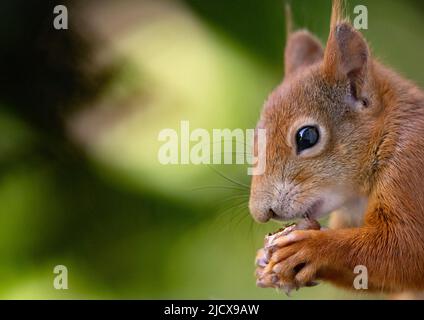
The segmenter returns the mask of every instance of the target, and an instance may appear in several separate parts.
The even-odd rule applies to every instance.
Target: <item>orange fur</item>
[[[279,276],[278,285],[303,286],[316,279],[324,279],[346,288],[353,288],[354,268],[358,265],[366,265],[369,275],[369,289],[374,291],[397,292],[408,290],[424,290],[424,180],[422,176],[424,165],[424,93],[411,82],[404,79],[372,57],[365,39],[344,19],[342,1],[334,1],[330,35],[325,49],[321,48],[316,38],[303,30],[290,35],[286,49],[286,76],[284,81],[269,97],[262,112],[260,126],[267,129],[267,167],[264,175],[253,177],[250,204],[252,214],[258,221],[265,222],[273,216],[283,220],[297,218],[308,206],[325,193],[324,203],[336,194],[342,203],[361,197],[368,198],[362,227],[321,231],[301,231],[293,233],[291,242],[276,251],[275,256],[285,259],[272,259],[266,270],[259,270],[258,277],[263,278],[275,273]],[[296,128],[295,123],[306,123],[313,120],[327,133],[318,149],[307,156],[296,155],[291,136]],[[302,271],[294,271],[298,265],[304,266]],[[278,265],[278,273],[272,270]]]

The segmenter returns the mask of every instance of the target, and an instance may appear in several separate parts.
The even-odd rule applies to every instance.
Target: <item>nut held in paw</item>
[[[272,251],[271,250],[276,240],[280,238],[288,235],[292,232],[296,230],[320,230],[321,227],[318,221],[311,219],[307,218],[302,220],[296,224],[292,224],[280,229],[274,233],[270,234],[265,237],[263,255],[262,257],[257,257],[257,262],[258,266],[262,266],[263,267],[267,265],[271,257]]]

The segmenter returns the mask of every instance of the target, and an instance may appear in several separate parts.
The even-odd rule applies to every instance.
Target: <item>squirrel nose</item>
[[[268,212],[270,217],[270,219],[272,219],[279,216],[277,214],[274,210],[275,209],[270,208]]]
[[[269,212],[264,212],[260,214],[253,214],[254,219],[258,222],[261,223],[266,223],[270,220],[272,219],[272,214],[268,211]]]
[[[265,223],[267,222],[274,217],[275,213],[272,209],[265,206],[261,205],[261,203],[256,201],[250,201],[249,207],[250,209],[251,214],[254,219],[255,220],[260,223]]]
[[[276,209],[270,208],[269,210],[269,214],[270,218],[269,219],[279,220],[280,221],[282,220],[282,216],[277,213],[278,211]],[[281,211],[280,214],[282,213]]]

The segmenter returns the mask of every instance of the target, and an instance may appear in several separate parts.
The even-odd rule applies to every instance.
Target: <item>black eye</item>
[[[311,148],[317,144],[319,140],[319,132],[317,128],[313,126],[307,126],[300,129],[299,130],[296,135],[297,152],[299,153],[307,149]]]

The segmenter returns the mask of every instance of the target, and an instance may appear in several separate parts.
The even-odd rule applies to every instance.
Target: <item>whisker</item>
[[[214,171],[219,175],[226,180],[246,189],[250,189],[250,186],[247,185],[237,181],[229,177],[228,177],[215,168],[210,165],[207,166]]]
[[[245,205],[242,201],[242,203],[238,203],[234,205],[228,206],[227,207],[225,210],[221,211],[221,212],[216,218],[217,220],[221,220],[225,217],[230,217],[230,221],[232,221],[237,215],[237,210],[244,206]],[[229,213],[231,210],[232,214],[228,216],[227,213]]]
[[[245,216],[247,216],[247,214],[243,214],[245,211],[246,207],[242,204],[241,204],[233,211],[235,211],[230,221],[230,225],[233,224],[234,219],[235,219],[239,216],[241,216],[243,220],[244,215]],[[234,228],[238,226],[239,225],[241,220],[240,219],[235,223]]]
[[[232,196],[221,200],[220,203],[221,204],[227,203],[231,201],[240,200],[241,200],[245,203],[247,204],[248,203],[247,199],[248,201],[248,196],[240,195],[235,195],[237,196]]]
[[[239,201],[235,203],[231,203],[231,204],[223,206],[221,203],[221,207],[219,207],[218,206],[217,211],[218,209],[217,214],[220,215],[223,213],[225,213],[230,210],[242,205],[246,204],[246,202],[243,198],[243,201]]]
[[[210,142],[209,145],[222,144],[223,142],[239,144],[239,145],[243,145],[244,147],[251,148],[250,144],[246,144],[248,143],[244,141],[238,141],[237,139],[231,140],[227,140],[223,139],[219,141]]]
[[[222,189],[231,190],[242,191],[246,191],[246,189],[236,187],[232,186],[225,186],[213,185],[209,185],[211,186],[207,186],[197,187],[189,190],[192,191],[201,191],[211,189]]]

